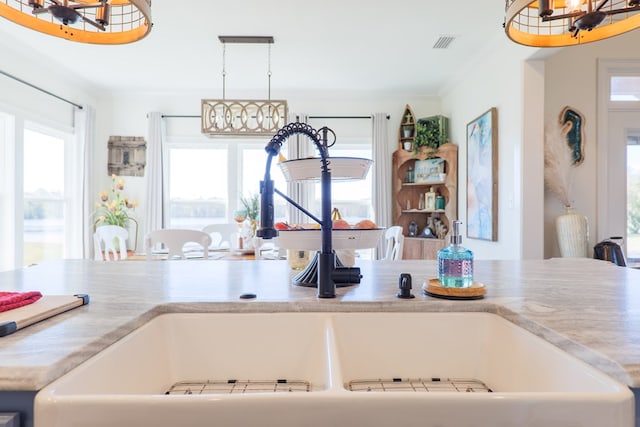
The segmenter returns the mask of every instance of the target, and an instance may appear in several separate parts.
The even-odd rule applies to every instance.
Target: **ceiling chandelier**
[[[274,41],[272,36],[218,36],[223,45],[222,99],[202,99],[201,107],[202,133],[210,136],[253,135],[274,134],[287,124],[288,105],[286,100],[271,100],[271,46]],[[226,99],[226,43],[241,43],[268,44],[268,99],[252,99],[248,100],[234,99],[230,100]]]
[[[558,47],[582,44],[604,39],[625,33],[640,26],[640,0],[506,0],[505,32],[510,39],[519,44],[537,47]]]
[[[0,16],[28,28],[50,35],[78,42],[97,44],[123,44],[136,41],[146,36],[151,31],[151,0],[78,0],[74,1],[66,0],[0,0]]]

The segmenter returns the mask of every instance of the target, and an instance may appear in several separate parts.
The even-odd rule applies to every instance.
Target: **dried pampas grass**
[[[571,206],[570,191],[573,168],[573,161],[570,148],[567,143],[566,136],[566,125],[559,123],[554,123],[547,126],[545,130],[544,153],[544,179],[547,189],[563,203],[565,207]]]

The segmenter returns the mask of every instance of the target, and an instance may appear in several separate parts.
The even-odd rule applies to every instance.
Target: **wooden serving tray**
[[[37,301],[31,304],[4,312],[0,313],[0,337],[6,336],[35,323],[49,318],[72,309],[89,303],[89,296],[86,294],[78,294],[76,295],[48,295],[43,296]]]
[[[423,290],[425,294],[435,297],[449,299],[482,299],[486,293],[486,289],[484,285],[475,281],[472,286],[467,288],[447,287],[442,286],[438,279],[430,279],[423,284]]]

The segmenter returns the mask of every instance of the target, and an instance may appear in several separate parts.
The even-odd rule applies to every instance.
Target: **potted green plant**
[[[414,141],[414,152],[417,154],[426,154],[428,157],[443,144],[447,141],[448,126],[448,119],[443,116],[434,116],[432,117],[419,119],[416,124],[416,135]]]

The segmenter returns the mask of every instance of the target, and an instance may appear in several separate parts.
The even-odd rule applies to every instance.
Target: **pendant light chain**
[[[268,100],[272,99],[270,95],[271,91],[271,78],[272,74],[271,69],[271,45],[269,42],[268,47]]]
[[[226,99],[226,43],[223,43],[223,64],[222,68],[223,90],[223,95],[222,100]]]

